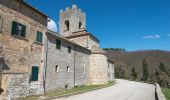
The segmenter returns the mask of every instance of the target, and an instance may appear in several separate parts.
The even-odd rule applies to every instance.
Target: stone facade
[[[114,66],[114,62],[108,59],[108,79],[109,81],[113,81],[115,79]]]
[[[90,33],[85,30],[80,31],[74,32],[70,35],[65,37],[68,39],[75,42],[76,43],[81,46],[83,46],[83,47],[91,50],[92,46],[100,47],[99,46],[99,40],[94,36]]]
[[[73,5],[71,9],[67,8],[66,7],[66,11],[60,11],[60,34],[47,30],[47,16],[45,15],[22,0],[0,0],[0,66],[3,71],[2,75],[0,75],[1,87],[4,91],[0,94],[11,99],[33,95],[37,95],[42,94],[45,92],[54,91],[64,89],[69,89],[75,86],[80,86],[92,84],[106,84],[110,80],[111,82],[114,78],[114,68],[113,64],[108,60],[106,52],[99,48],[99,40],[94,36],[90,33],[86,31],[86,14],[80,9],[78,9],[76,5]],[[25,36],[23,37],[17,35],[12,34],[13,24],[14,21],[20,25],[20,26],[17,26],[17,32],[22,30],[21,25],[25,26]],[[37,81],[31,81],[34,76],[33,66],[37,68],[36,74],[37,74]],[[37,42],[37,37],[39,32],[42,33],[42,42]]]
[[[48,31],[47,34],[47,43],[45,43],[47,48],[47,56],[46,75],[46,92],[55,90],[68,89],[73,87],[76,85],[84,85],[87,83],[88,77],[88,73],[89,59],[90,51],[73,43],[70,41],[65,39],[65,38],[50,31]],[[56,39],[61,41],[61,48],[59,49],[56,48]],[[71,48],[71,52],[69,54],[68,50],[68,46],[72,47]],[[68,73],[67,66],[69,66],[69,71]],[[57,69],[56,70],[56,65],[59,68]]]
[[[94,85],[105,84],[108,82],[108,73],[109,71],[108,66],[108,62],[107,53],[101,49],[95,46],[93,46],[92,49],[90,59],[90,84]]]
[[[39,31],[45,34],[46,30],[47,18],[48,17],[43,14],[39,12],[21,0],[0,0],[0,14],[2,17],[2,21],[1,26],[2,24],[0,35],[0,42],[1,54],[7,64],[9,68],[8,70],[4,70],[3,73],[2,78],[2,82],[1,86],[4,91],[1,95],[6,95],[7,97],[14,98],[22,96],[26,96],[31,94],[34,95],[39,94],[43,94],[43,89],[42,85],[43,81],[42,79],[43,63],[43,44],[37,43],[36,42],[36,32]],[[26,29],[26,34],[25,38],[17,36],[12,35],[12,23],[13,21],[17,22],[23,25],[25,25]],[[30,80],[32,68],[32,66],[38,66],[39,68],[38,82],[31,82]],[[35,83],[39,84],[38,86],[32,84]],[[35,94],[35,90],[40,92],[36,93]]]
[[[81,9],[77,9],[77,6],[75,5],[74,4],[70,10],[68,6],[66,9],[66,11],[60,10],[60,20],[59,24],[60,30],[60,34],[64,35],[62,36],[67,36],[71,35],[72,32],[76,32],[86,28],[86,14],[84,12],[83,13]]]

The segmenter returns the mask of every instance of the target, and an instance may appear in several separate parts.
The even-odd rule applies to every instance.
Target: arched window
[[[69,30],[69,21],[67,19],[65,22],[66,30]]]
[[[82,28],[82,22],[79,22],[79,29]]]

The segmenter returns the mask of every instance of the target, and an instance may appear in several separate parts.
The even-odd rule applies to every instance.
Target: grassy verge
[[[111,86],[115,84],[115,81],[111,81],[109,82],[107,83],[109,84],[99,85],[89,85],[85,86],[75,87],[71,89],[59,91],[56,91],[50,92],[45,95],[44,96],[48,98],[57,97],[67,96],[77,94],[86,92],[94,90],[103,88]],[[19,100],[36,100],[40,97],[38,96],[29,96],[29,97],[16,99]]]
[[[170,100],[170,89],[166,88],[162,88],[162,91],[165,96],[167,100]]]
[[[48,97],[59,96],[70,94],[74,93],[72,94],[79,92],[85,92],[97,89],[111,86],[115,83],[114,81],[110,81],[110,82],[107,83],[109,84],[99,85],[89,85],[85,86],[75,87],[73,89],[65,90],[59,92],[59,91],[50,92],[46,94]]]

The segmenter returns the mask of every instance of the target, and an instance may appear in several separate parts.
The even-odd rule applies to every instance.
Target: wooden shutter
[[[61,43],[61,41],[60,40],[56,40],[56,48],[59,49],[60,49]]]
[[[68,52],[71,53],[71,48],[72,47],[68,46]]]
[[[33,66],[32,68],[32,72],[31,81],[38,81],[39,68],[38,66]]]
[[[11,34],[13,35],[17,35],[17,22],[13,21],[12,24]]]
[[[36,43],[37,42],[42,43],[43,38],[43,34],[41,32],[37,31]]]
[[[25,37],[26,31],[26,26],[24,25],[20,25],[22,26],[22,30],[21,37]]]

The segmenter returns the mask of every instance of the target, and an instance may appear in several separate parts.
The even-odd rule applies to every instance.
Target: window
[[[59,72],[59,66],[57,64],[55,67],[55,72]]]
[[[68,53],[71,53],[71,46],[68,46]]]
[[[33,66],[32,69],[31,81],[38,81],[39,68],[38,66]]]
[[[61,41],[60,40],[56,40],[56,47],[57,49],[61,49]]]
[[[11,34],[14,35],[21,37],[24,37],[25,39],[26,31],[26,26],[21,24],[14,21],[13,20],[12,25]]]
[[[71,71],[70,70],[70,67],[68,65],[67,67],[67,72]]]
[[[37,41],[35,42],[42,43],[43,37],[43,33],[42,33],[38,31],[37,30],[36,40]]]
[[[79,29],[82,28],[82,24],[83,23],[79,22]]]
[[[68,31],[69,29],[69,21],[67,20],[66,19],[65,24],[66,29],[64,30]]]
[[[2,30],[2,15],[0,15],[0,33]]]

